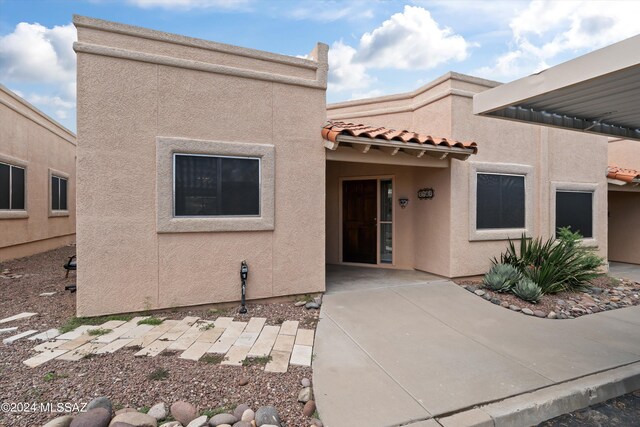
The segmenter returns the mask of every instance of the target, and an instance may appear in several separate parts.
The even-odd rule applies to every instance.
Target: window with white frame
[[[5,163],[0,163],[0,210],[25,210],[25,168]]]
[[[513,229],[525,227],[525,175],[516,175],[478,172],[477,177],[476,229],[480,230],[487,229]]]
[[[68,181],[66,178],[54,175],[51,175],[51,211],[67,211],[68,209],[67,203],[68,195]]]
[[[594,195],[593,191],[573,191],[557,190],[555,197],[555,227],[556,231],[561,228],[567,227],[574,232],[578,232],[585,238],[593,238],[593,205]]]
[[[186,154],[176,153],[174,157],[174,217],[193,216],[260,216],[260,158]]]

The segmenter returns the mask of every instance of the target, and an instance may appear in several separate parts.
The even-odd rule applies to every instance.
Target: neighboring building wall
[[[406,209],[415,210],[414,218],[422,218],[414,226],[415,268],[451,277],[467,276],[484,273],[490,266],[490,259],[505,250],[507,237],[519,238],[522,231],[507,233],[485,233],[482,237],[475,234],[473,188],[476,170],[493,169],[497,172],[517,171],[528,175],[527,208],[527,231],[529,235],[547,238],[555,233],[555,189],[594,191],[594,238],[585,242],[590,245],[597,245],[600,255],[607,256],[606,138],[569,131],[476,116],[472,112],[472,98],[474,94],[495,86],[499,83],[454,73],[450,73],[411,93],[328,105],[328,116],[332,119],[411,130],[461,141],[474,141],[478,143],[478,153],[465,161],[450,159],[450,167],[423,180],[418,179],[410,193],[413,197],[419,187],[430,186],[435,188],[439,208],[434,212],[420,212],[416,209],[429,206],[418,201]],[[438,226],[436,230],[425,229],[425,217]]]
[[[249,266],[248,299],[324,291],[325,249],[325,154],[319,130],[325,119],[325,98],[328,46],[319,44],[309,61],[76,16],[73,21],[78,29],[78,171],[78,247],[79,257],[77,311],[81,316],[240,300],[240,262],[245,259]],[[167,156],[171,152],[228,150],[262,155],[262,218],[245,220],[176,219],[171,217],[171,166]]]
[[[25,169],[25,210],[0,210],[0,261],[31,255],[75,242],[75,168],[76,136],[71,132],[0,84],[0,162],[21,167]],[[50,170],[68,179],[68,190],[67,211],[51,212]]]
[[[609,260],[614,261],[640,264],[640,186],[630,185],[621,186],[611,184],[609,188],[608,198],[609,202]],[[629,169],[640,170],[640,141],[610,139],[608,146],[609,165],[617,166]]]

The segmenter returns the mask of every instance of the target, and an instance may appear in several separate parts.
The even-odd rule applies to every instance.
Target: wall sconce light
[[[406,208],[409,202],[409,199],[407,198],[399,198],[399,204],[402,209]]]

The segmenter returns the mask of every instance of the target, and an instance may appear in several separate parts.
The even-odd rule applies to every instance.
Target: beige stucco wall
[[[609,165],[616,166],[629,169],[640,170],[640,141],[616,139],[609,139],[608,152]]]
[[[75,239],[75,190],[76,186],[75,173],[76,138],[74,134],[0,84],[0,161],[25,167],[26,180],[25,195],[26,212],[0,211],[0,261],[29,255],[72,243]],[[68,175],[68,212],[63,215],[50,215],[51,199],[49,185],[49,170],[54,170],[63,175]]]
[[[78,176],[78,251],[81,261],[78,272],[78,315],[91,315],[240,300],[239,262],[246,260],[249,266],[248,299],[324,291],[324,243],[325,157],[319,130],[325,118],[327,46],[318,44],[312,61],[261,52],[75,16],[74,22],[78,28]],[[158,233],[156,219],[157,178],[156,173],[156,137],[168,137],[250,144],[266,144],[275,146],[275,223],[273,230],[209,232]],[[107,182],[113,191],[100,191]]]
[[[555,213],[554,188],[592,188],[595,194],[594,219],[594,238],[586,243],[596,246],[603,257],[607,252],[607,187],[605,173],[607,161],[607,138],[562,130],[477,116],[472,114],[472,98],[475,93],[494,87],[498,83],[455,73],[449,73],[411,93],[343,103],[328,106],[328,118],[415,131],[462,141],[475,141],[478,145],[478,153],[465,161],[451,159],[449,169],[431,170],[427,179],[415,179],[410,194],[414,195],[418,188],[423,187],[422,181],[433,182],[436,189],[438,213],[433,222],[416,221],[412,224],[413,242],[406,244],[415,248],[415,263],[408,268],[417,268],[451,277],[466,276],[484,273],[490,266],[491,258],[500,254],[506,246],[506,236],[480,239],[473,236],[471,210],[475,209],[471,196],[471,175],[473,168],[497,165],[502,168],[514,168],[529,171],[531,194],[528,204],[529,234],[546,238],[554,234]],[[431,219],[432,212],[415,212],[416,217]],[[328,227],[327,238],[335,231]],[[512,233],[512,237],[519,237],[520,233]]]

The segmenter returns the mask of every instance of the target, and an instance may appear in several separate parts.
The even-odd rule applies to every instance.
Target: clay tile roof
[[[452,147],[468,149],[472,149],[474,154],[477,153],[477,144],[474,142],[467,142],[451,141],[445,138],[435,138],[430,135],[422,134],[406,130],[398,130],[382,127],[378,127],[339,121],[329,121],[322,127],[322,137],[327,140],[333,142],[337,142],[337,136],[342,135],[373,139],[380,139],[388,141],[399,141],[405,143],[429,144],[429,145],[452,148]]]
[[[628,183],[632,183],[632,182],[640,180],[640,171],[635,170],[631,169],[621,168],[616,166],[610,165],[607,172],[607,178],[614,179]]]

